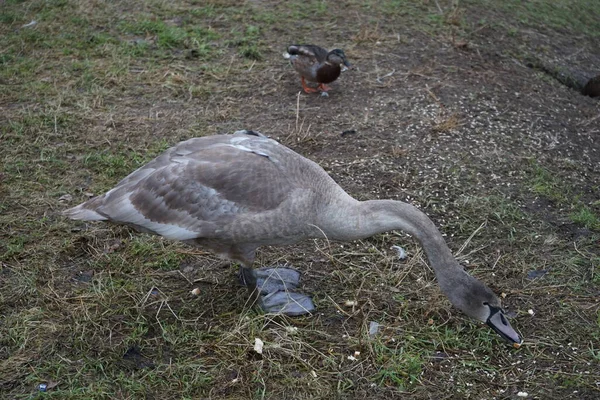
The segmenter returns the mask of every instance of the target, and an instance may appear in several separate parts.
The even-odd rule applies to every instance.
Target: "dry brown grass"
[[[459,128],[462,124],[460,120],[458,115],[455,113],[445,118],[438,118],[438,120],[432,128],[435,133],[446,133]]]

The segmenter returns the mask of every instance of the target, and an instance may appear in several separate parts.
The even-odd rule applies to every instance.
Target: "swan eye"
[[[484,307],[485,306],[489,306],[489,303],[487,302],[483,302]]]

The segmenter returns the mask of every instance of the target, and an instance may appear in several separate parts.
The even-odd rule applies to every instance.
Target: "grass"
[[[545,198],[560,207],[570,210],[568,217],[571,221],[588,229],[600,230],[600,210],[596,201],[587,206],[582,200],[581,194],[574,193],[573,188],[569,185],[564,183],[560,176],[532,161],[531,182],[531,191],[536,194]]]
[[[231,46],[237,47],[239,55],[245,58],[258,61],[263,59],[260,49],[260,28],[254,25],[246,25],[243,32],[235,31],[234,34],[235,38],[229,42]]]
[[[99,2],[67,0],[4,1],[0,15],[0,367],[0,398],[25,399],[221,398],[226,399],[393,398],[513,398],[520,390],[541,398],[597,398],[600,313],[596,299],[600,276],[598,174],[580,155],[586,150],[552,154],[551,159],[520,126],[488,124],[482,133],[473,123],[480,116],[505,122],[523,107],[527,115],[544,115],[548,130],[564,125],[580,139],[594,130],[584,117],[597,114],[595,106],[572,98],[557,107],[551,95],[525,105],[509,95],[527,86],[506,76],[529,77],[458,45],[455,38],[474,40],[469,33],[495,19],[512,27],[518,24],[561,38],[571,34],[597,38],[594,2],[510,2],[464,1],[452,8],[452,2],[374,1],[295,1],[285,2],[201,1]],[[418,244],[403,233],[391,232],[352,243],[309,242],[290,247],[261,249],[258,264],[291,263],[303,272],[304,289],[314,296],[319,312],[299,319],[264,314],[249,305],[246,291],[236,282],[237,267],[196,249],[115,226],[67,221],[59,212],[105,190],[173,144],[190,137],[229,132],[244,128],[260,129],[322,164],[348,192],[360,199],[395,198],[413,202],[430,214],[467,270],[506,296],[505,303],[527,343],[518,351],[505,346],[491,330],[460,315],[443,296]],[[303,94],[296,75],[280,55],[289,43],[308,42],[343,48],[356,68],[341,75],[327,99]],[[392,245],[403,245],[409,259],[397,261]],[[257,337],[266,343],[262,355],[252,350]],[[371,321],[380,323],[378,335],[368,335]],[[473,94],[474,101],[464,101],[460,93]],[[511,46],[520,47],[515,29]],[[341,137],[340,132],[351,129],[357,133]],[[530,271],[546,271],[533,279]]]
[[[574,212],[569,215],[572,221],[585,227],[591,229],[600,229],[600,219],[597,213],[593,212],[589,207],[579,205]]]
[[[600,12],[593,1],[579,0],[573,1],[561,0],[553,2],[548,2],[541,0],[536,0],[525,2],[511,0],[500,3],[492,1],[477,1],[465,0],[460,2],[462,7],[474,6],[502,11],[511,17],[509,21],[504,20],[507,26],[514,27],[516,23],[520,25],[542,30],[556,30],[567,33],[597,38],[600,33]]]

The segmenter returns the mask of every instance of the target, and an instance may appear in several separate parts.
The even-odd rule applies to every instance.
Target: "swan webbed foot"
[[[301,273],[297,270],[290,268],[283,267],[279,268],[275,267],[276,268],[263,268],[253,270],[256,280],[256,286],[260,291],[261,294],[266,295],[279,291],[287,291],[295,289],[299,286]]]
[[[265,312],[283,314],[291,316],[296,316],[306,314],[315,310],[314,304],[309,296],[292,291],[299,286],[301,273],[294,269],[285,267],[277,268],[263,268],[254,270],[250,268],[246,268],[242,267],[240,273],[243,282],[249,289],[258,293],[258,304]]]
[[[311,313],[316,309],[310,297],[300,293],[288,291],[277,291],[265,295],[261,295],[258,301],[259,306],[266,312],[271,313],[282,314],[290,316],[297,316]]]

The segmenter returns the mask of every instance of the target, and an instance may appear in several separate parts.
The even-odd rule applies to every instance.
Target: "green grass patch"
[[[143,165],[143,164],[147,157],[142,156],[136,152],[132,152],[117,154],[110,152],[92,152],[85,156],[83,160],[83,165],[98,176],[104,176],[110,178],[123,178],[136,169]]]
[[[532,192],[545,197],[548,199],[561,203],[566,202],[570,194],[564,190],[568,189],[562,182],[559,176],[551,172],[537,163],[532,161],[532,172],[531,170],[532,177],[530,181]]]
[[[131,243],[129,250],[133,258],[135,258],[138,262],[143,260],[145,266],[158,269],[171,270],[179,268],[180,265],[185,256],[175,250],[170,250],[163,245],[159,245],[156,240],[150,240],[146,235],[136,237]]]
[[[376,343],[373,346],[375,361],[379,366],[378,371],[373,377],[373,380],[380,385],[397,387],[400,391],[410,390],[418,381],[422,370],[423,360],[422,350],[411,349],[411,346],[402,341],[402,343],[398,342],[392,344]]]
[[[527,1],[511,0],[500,2],[488,0],[466,0],[460,2],[465,6],[471,6],[482,7],[500,10],[509,15],[517,22],[523,25],[540,29],[555,29],[577,34],[583,34],[592,37],[600,37],[600,9],[596,0],[559,0],[553,1],[535,0]]]
[[[589,229],[600,230],[600,218],[598,214],[588,207],[584,205],[578,204],[577,209],[573,212],[570,215],[571,220],[576,223],[584,226]]]
[[[590,207],[582,201],[582,195],[576,193],[571,185],[565,182],[564,178],[558,173],[553,172],[534,161],[530,161],[531,166],[529,183],[532,192],[551,201],[560,207],[570,210],[568,213],[568,218],[575,223],[583,226],[589,229],[600,230],[600,208],[596,202]]]
[[[243,31],[233,31],[234,38],[228,42],[232,46],[237,47],[239,55],[250,60],[262,60],[263,58],[260,48],[261,43],[260,38],[261,36],[259,27],[254,25],[247,25]]]
[[[124,22],[120,25],[119,30],[124,33],[132,35],[139,35],[143,36],[156,35],[156,43],[159,47],[174,48],[184,46],[187,38],[188,38],[188,33],[183,29],[179,27],[167,25],[165,22],[158,20],[139,20],[141,21]]]
[[[119,24],[119,31],[127,37],[139,37],[126,41],[129,50],[133,56],[149,55],[155,47],[159,50],[175,50],[187,49],[192,50],[194,58],[206,59],[219,53],[218,47],[210,44],[221,36],[216,31],[206,27],[191,24],[178,26],[159,20],[142,19],[134,21],[124,21]]]

